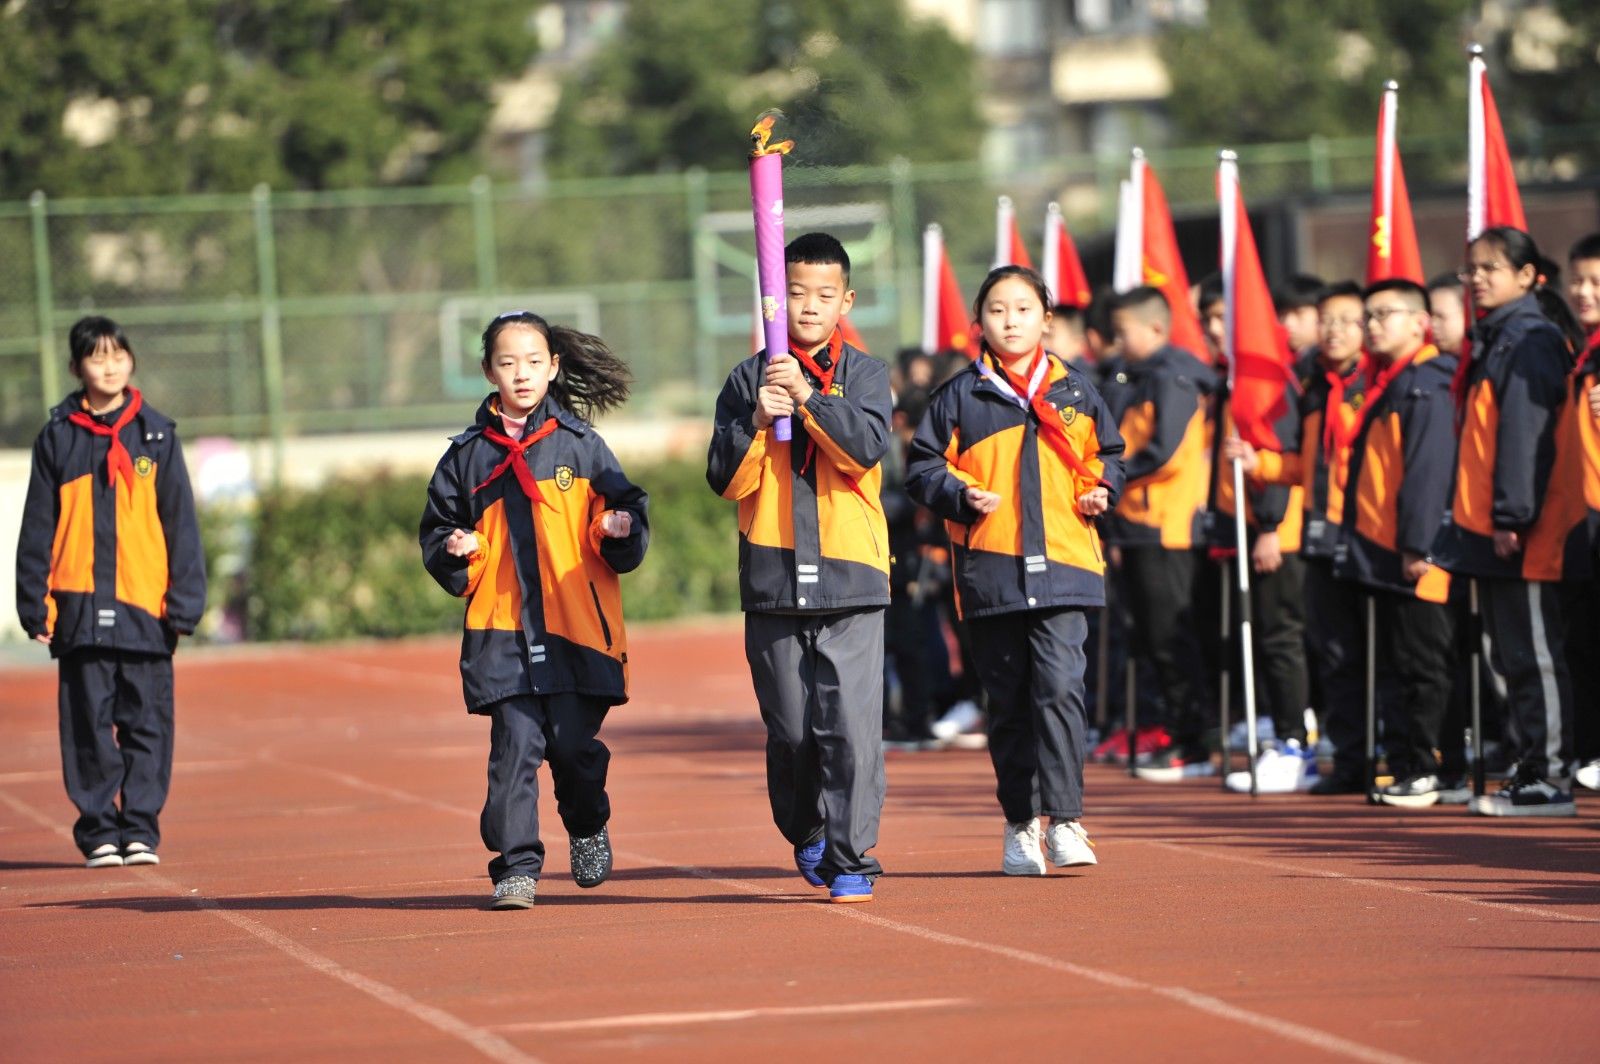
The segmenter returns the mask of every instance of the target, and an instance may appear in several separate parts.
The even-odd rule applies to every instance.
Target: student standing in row
[[[59,662],[59,731],[66,789],[79,814],[72,833],[89,867],[158,864],[159,819],[170,786],[174,741],[174,685],[172,656],[181,635],[191,634],[203,616],[207,581],[192,493],[174,422],[145,403],[140,390],[131,386],[136,356],[123,330],[108,318],[93,316],[76,321],[69,333],[70,369],[83,385],[55,407],[35,441],[17,554],[17,596],[20,625]]]
[[[1454,450],[1453,405],[1449,391],[1457,360],[1428,343],[1429,307],[1426,291],[1412,281],[1393,279],[1372,284],[1365,292],[1366,347],[1372,358],[1372,373],[1358,433],[1350,450],[1349,487],[1337,576],[1361,585],[1375,596],[1377,624],[1399,687],[1391,718],[1397,726],[1386,738],[1387,760],[1395,781],[1377,793],[1384,804],[1414,809],[1436,803],[1446,788],[1462,789],[1464,778],[1444,780],[1436,751],[1447,744],[1441,734],[1451,699],[1455,618],[1449,574],[1429,561],[1431,545],[1447,507]]]
[[[491,853],[492,909],[524,909],[533,905],[546,851],[539,832],[537,769],[548,757],[560,817],[568,833],[572,873],[579,888],[598,887],[612,872],[607,778],[610,754],[597,735],[610,707],[627,701],[627,649],[617,575],[638,568],[648,544],[647,495],[629,481],[589,419],[624,403],[630,386],[626,366],[596,337],[555,325],[528,311],[513,311],[492,319],[482,336],[482,371],[497,390],[482,402],[473,425],[454,438],[433,473],[419,534],[425,568],[447,592],[467,599],[460,668],[468,711],[491,717],[487,796],[480,820],[481,837]]]
[[[835,237],[815,232],[798,237],[786,247],[789,351],[757,354],[733,368],[718,399],[706,473],[711,490],[739,504],[739,565],[747,660],[767,733],[767,782],[773,818],[793,849],[796,867],[809,884],[828,887],[833,902],[870,902],[881,865],[867,853],[875,846],[885,788],[881,724],[885,610],[889,603],[889,542],[881,501],[882,461],[890,443],[891,399],[886,366],[843,342],[838,323],[854,302],[848,254]],[[788,417],[793,439],[777,441],[774,422]]]
[[[989,698],[989,748],[1006,823],[1001,864],[1006,875],[1044,875],[1046,858],[1059,867],[1097,863],[1081,819],[1083,813],[1085,610],[1105,606],[1103,558],[1093,520],[1114,506],[1122,485],[1122,440],[1093,384],[1042,347],[1052,300],[1043,279],[1027,268],[1007,265],[988,274],[973,307],[983,335],[978,360],[936,392],[912,442],[908,492],[948,521],[961,612],[971,631],[976,668]],[[1042,849],[1039,817],[1049,817]]]
[[[1545,287],[1546,265],[1527,233],[1508,227],[1490,227],[1470,243],[1464,279],[1471,285],[1473,306],[1485,315],[1474,325],[1470,361],[1458,379],[1459,444],[1450,513],[1434,544],[1434,560],[1453,574],[1477,579],[1484,622],[1497,671],[1507,679],[1514,776],[1499,792],[1473,800],[1471,810],[1487,816],[1575,816],[1571,787],[1573,699],[1565,652],[1567,629],[1559,583],[1587,575],[1589,558],[1576,421],[1568,416],[1574,351],[1583,335],[1565,304]]]
[[[1590,790],[1600,790],[1600,232],[1581,238],[1569,254],[1568,298],[1586,335],[1574,369],[1570,409],[1582,448],[1584,493],[1591,541],[1591,577],[1571,583],[1567,597],[1570,612],[1568,659],[1571,664],[1575,699],[1575,751],[1579,764],[1574,779]]]

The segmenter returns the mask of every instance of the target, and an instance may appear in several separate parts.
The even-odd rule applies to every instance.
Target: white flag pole
[[[941,268],[943,252],[942,227],[936,223],[925,227],[923,239],[923,301],[922,348],[926,354],[935,355],[944,346],[938,333]]]

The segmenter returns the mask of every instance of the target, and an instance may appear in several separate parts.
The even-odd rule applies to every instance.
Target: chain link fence
[[[686,174],[499,187],[480,177],[468,186],[116,200],[48,200],[0,204],[0,446],[26,446],[45,408],[67,391],[66,330],[81,313],[105,313],[126,325],[138,352],[140,380],[161,408],[183,422],[187,433],[271,438],[334,431],[454,426],[486,387],[478,372],[477,335],[487,317],[523,306],[604,336],[635,370],[638,411],[704,413],[729,365],[752,350],[753,255],[744,174]],[[1090,248],[1108,248],[1123,158],[1088,158],[1003,176],[966,164],[786,170],[789,229],[827,228],[843,237],[855,260],[856,323],[875,352],[886,356],[920,336],[920,230],[939,221],[960,282],[969,291],[990,265],[995,196],[1011,195],[1030,244],[1037,245],[1047,202],[1060,201],[1073,232]],[[1370,137],[1242,148],[1241,167],[1251,204],[1366,188],[1373,169]],[[1214,204],[1214,152],[1177,151],[1150,156],[1177,213],[1202,212]],[[1464,148],[1459,138],[1413,138],[1403,145],[1413,188],[1461,182]],[[1562,181],[1561,152],[1594,141],[1595,129],[1547,132],[1539,144],[1517,145],[1527,180]]]

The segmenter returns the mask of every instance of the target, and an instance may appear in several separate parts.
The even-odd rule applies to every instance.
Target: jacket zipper
[[[589,585],[597,616],[600,623],[607,651],[613,648],[613,642],[611,631],[599,599],[597,590],[594,582],[590,580]]]

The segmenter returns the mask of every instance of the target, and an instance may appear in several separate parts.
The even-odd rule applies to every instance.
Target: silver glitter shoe
[[[532,907],[535,902],[537,880],[528,876],[509,876],[495,884],[491,908],[496,910],[525,909]]]
[[[603,826],[597,834],[585,838],[571,837],[569,841],[571,866],[575,882],[581,888],[593,888],[604,882],[612,872],[613,856],[607,828]]]

